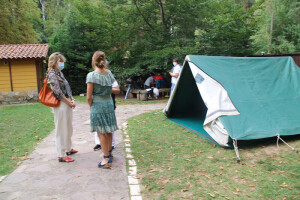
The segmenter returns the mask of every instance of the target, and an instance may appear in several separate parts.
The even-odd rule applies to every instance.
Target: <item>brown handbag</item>
[[[60,100],[57,100],[54,96],[52,92],[52,90],[47,87],[47,81],[49,73],[48,73],[46,78],[45,78],[43,82],[44,84],[42,89],[39,93],[39,99],[41,103],[47,106],[52,107],[58,107],[60,104]]]

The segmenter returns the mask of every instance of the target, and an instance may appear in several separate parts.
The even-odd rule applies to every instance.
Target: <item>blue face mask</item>
[[[59,62],[58,64],[58,68],[61,72],[64,68],[64,62]]]

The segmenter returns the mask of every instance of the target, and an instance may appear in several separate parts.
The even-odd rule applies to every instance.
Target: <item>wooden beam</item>
[[[12,62],[8,61],[9,65],[9,69],[10,79],[11,91],[13,91],[13,83],[12,76],[11,63]]]
[[[40,72],[39,67],[39,61],[36,60],[35,62],[36,68],[36,75],[37,83],[38,93],[40,90],[40,75],[39,70]]]

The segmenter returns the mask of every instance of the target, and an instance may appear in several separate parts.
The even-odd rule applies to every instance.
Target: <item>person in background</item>
[[[156,83],[156,88],[160,89],[158,88],[164,88],[164,81],[163,76],[159,73],[158,73],[154,76],[154,80]]]
[[[181,67],[178,63],[177,59],[175,57],[173,60],[173,67],[171,72],[169,72],[170,76],[172,77],[171,80],[171,89],[170,93],[171,95],[173,91],[178,79],[179,75],[181,71]]]
[[[59,162],[72,162],[75,160],[67,156],[79,152],[72,148],[72,143],[71,138],[73,133],[72,118],[72,109],[76,106],[69,83],[68,82],[61,71],[64,69],[64,64],[66,60],[64,56],[58,52],[54,52],[56,53],[51,54],[48,61],[48,73],[47,86],[51,89],[53,94],[56,99],[60,100],[60,106],[53,108],[54,115],[55,131],[55,137],[57,153]]]
[[[137,81],[137,84],[140,89],[144,89],[144,84],[143,77],[140,76]]]
[[[112,157],[111,153],[112,149],[112,132],[116,131],[118,128],[115,114],[113,101],[111,96],[112,90],[112,84],[116,81],[113,75],[107,66],[105,53],[101,51],[96,51],[92,58],[92,66],[95,71],[88,73],[86,80],[87,86],[87,100],[89,105],[91,109],[90,120],[91,132],[97,132],[101,142],[102,151],[104,155],[104,159],[98,163],[98,168],[111,168],[112,161]]]
[[[119,94],[120,93],[120,89],[117,81],[115,81],[112,85],[112,93],[111,95],[113,100],[114,106],[114,110],[116,109],[115,96],[115,94]],[[98,136],[97,132],[95,132],[95,140],[96,146],[92,149],[94,149],[94,151],[100,150],[101,149],[101,145],[100,140]],[[115,135],[113,131],[112,136],[112,151],[115,147]]]
[[[144,88],[146,89],[151,88],[151,85],[154,84],[155,84],[153,75],[151,73],[150,75],[146,80],[144,83]]]
[[[152,99],[151,94],[152,92],[151,85],[155,84],[153,75],[151,73],[150,75],[146,80],[144,84],[144,88],[147,90],[148,98],[148,99]]]

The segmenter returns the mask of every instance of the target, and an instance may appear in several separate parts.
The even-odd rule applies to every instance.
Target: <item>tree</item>
[[[93,53],[97,50],[102,50],[106,52],[109,46],[107,43],[107,35],[106,31],[108,30],[107,25],[105,22],[105,12],[101,3],[96,2],[73,0],[70,5],[68,12],[61,26],[56,25],[56,30],[50,39],[51,53],[58,51],[62,53],[67,58],[66,67],[64,73],[71,86],[71,87],[75,95],[86,91],[85,80],[87,74],[91,69],[91,60]]]
[[[206,17],[202,22],[202,26],[198,28],[196,33],[197,37],[196,36],[197,45],[200,49],[200,53],[205,55],[234,56],[245,56],[251,54],[250,41],[249,39],[252,34],[253,24],[249,23],[251,16],[249,12],[245,7],[245,3],[237,3],[233,0],[226,0],[222,1],[214,1],[209,4],[207,9],[205,13]]]
[[[0,20],[0,44],[11,44],[34,43],[38,43],[39,39],[38,35],[34,28],[34,24],[39,21],[39,10],[37,4],[35,0],[21,0],[23,1],[15,0],[0,0],[1,5]]]
[[[145,74],[149,72],[157,70],[164,71],[169,71],[171,67],[172,58],[177,57],[183,61],[184,57],[189,53],[196,53],[194,42],[194,34],[196,26],[192,26],[198,22],[198,11],[202,5],[198,4],[201,0],[184,1],[170,0],[163,1],[157,0],[136,0],[132,1],[125,1],[116,5],[116,1],[105,1],[111,14],[109,18],[113,20],[112,32],[116,34],[120,40],[114,44],[115,48],[111,51],[112,59],[112,68],[119,72],[118,75],[121,77],[127,77],[132,74]],[[117,21],[114,19],[124,19]],[[119,35],[115,33],[120,33]]]
[[[256,53],[265,52],[273,54],[280,53],[289,53],[296,52],[300,51],[300,20],[299,16],[300,10],[300,2],[291,0],[262,0],[257,2],[256,8],[254,15],[257,25],[257,29],[255,33],[251,38],[253,42],[252,43]]]

